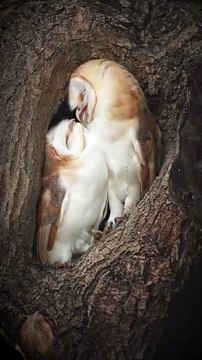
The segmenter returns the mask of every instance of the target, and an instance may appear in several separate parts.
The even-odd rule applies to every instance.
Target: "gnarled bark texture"
[[[202,69],[199,65],[202,47],[201,40],[201,14],[202,8],[201,3],[163,0],[76,1],[54,0],[28,1],[3,2],[0,18],[1,22],[0,89],[1,95],[0,142],[1,178],[0,197],[1,201],[0,214],[1,294],[0,301],[1,317],[5,328],[11,336],[20,341],[20,329],[28,316],[39,311],[49,323],[54,337],[53,359],[150,359],[166,317],[168,306],[174,295],[182,286],[198,256],[202,208],[202,160],[201,140],[202,86],[200,82]],[[33,257],[33,244],[35,232],[36,206],[40,188],[45,136],[50,120],[65,96],[68,77],[73,68],[92,57],[105,57],[116,60],[128,68],[139,80],[148,100],[150,107],[157,117],[163,134],[164,158],[162,169],[150,190],[125,223],[104,240],[97,242],[87,254],[82,256],[65,269],[57,269],[40,266]]]

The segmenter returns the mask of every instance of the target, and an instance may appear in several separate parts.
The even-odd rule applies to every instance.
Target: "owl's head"
[[[72,110],[76,110],[76,116],[78,120],[86,126],[92,122],[100,120],[102,118],[111,122],[118,122],[123,124],[127,127],[128,123],[133,124],[134,120],[141,117],[142,113],[147,106],[145,97],[139,83],[129,71],[119,64],[113,61],[105,59],[93,59],[79,66],[72,74],[69,81],[68,96],[69,105]]]
[[[53,147],[59,156],[74,155],[76,155],[82,152],[85,146],[84,132],[83,125],[80,123],[76,122],[75,118],[70,120],[68,119],[62,121],[54,127],[49,130],[47,136],[47,143]]]

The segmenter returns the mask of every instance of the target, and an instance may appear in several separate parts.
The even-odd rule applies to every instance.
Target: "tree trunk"
[[[52,332],[54,336],[54,348],[51,359],[87,359],[91,360],[104,359],[151,359],[158,338],[164,324],[169,304],[176,292],[180,290],[199,254],[199,243],[202,220],[202,150],[200,145],[202,132],[200,115],[202,111],[202,68],[199,64],[201,53],[201,18],[202,5],[198,2],[187,2],[163,0],[76,1],[48,0],[31,1],[10,1],[1,8],[1,78],[0,158],[1,162],[0,212],[1,290],[0,306],[3,325],[10,336],[22,343],[27,353],[35,360],[34,347],[44,355],[52,353],[52,343],[47,352],[25,342],[20,330],[28,317],[38,311],[43,317],[47,333]],[[41,266],[33,257],[33,248],[35,229],[36,206],[40,189],[45,137],[50,120],[65,97],[69,74],[76,66],[92,57],[106,57],[118,61],[130,70],[140,82],[148,100],[149,106],[158,118],[163,135],[164,159],[161,171],[150,190],[132,213],[127,222],[122,224],[106,238],[94,244],[90,251],[63,269]]]

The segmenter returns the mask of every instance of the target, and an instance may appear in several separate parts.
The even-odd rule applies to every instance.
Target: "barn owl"
[[[63,264],[71,260],[73,254],[86,252],[93,242],[93,232],[97,230],[103,218],[107,204],[108,170],[104,155],[95,142],[94,136],[82,124],[72,120],[64,120],[48,131],[46,139],[45,159],[42,182],[42,188],[39,203],[39,208],[37,242],[37,246],[38,256],[42,264],[53,263]]]
[[[70,78],[68,92],[68,100],[71,109],[76,109],[76,116],[81,123],[94,135],[105,154],[109,170],[109,180],[108,191],[110,214],[107,224],[111,227],[116,227],[116,219],[129,215],[134,205],[141,199],[152,183],[157,173],[158,161],[161,150],[161,132],[152,113],[149,111],[144,94],[138,82],[130,72],[116,62],[104,59],[95,59],[87,62],[79,66],[72,74]]]

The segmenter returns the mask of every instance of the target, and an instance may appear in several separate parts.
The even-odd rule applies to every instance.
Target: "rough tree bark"
[[[163,0],[76,1],[54,0],[28,1],[9,1],[1,10],[1,77],[0,157],[1,161],[0,214],[1,288],[0,306],[3,325],[10,335],[20,342],[20,330],[28,315],[39,311],[50,324],[54,337],[54,348],[53,359],[150,359],[167,313],[168,306],[175,293],[180,290],[198,255],[202,208],[202,184],[198,177],[202,175],[202,155],[199,141],[202,131],[199,114],[202,109],[202,88],[197,74],[202,74],[201,66],[193,73],[200,61],[201,51],[201,15],[202,7],[199,3]],[[150,107],[157,116],[163,134],[164,160],[160,174],[149,191],[125,223],[107,238],[95,244],[90,251],[67,268],[56,270],[50,267],[41,267],[33,257],[36,207],[40,186],[45,134],[51,118],[64,98],[69,74],[74,67],[92,57],[107,57],[123,64],[138,78],[146,94]],[[196,79],[191,86],[189,81],[192,77]]]

